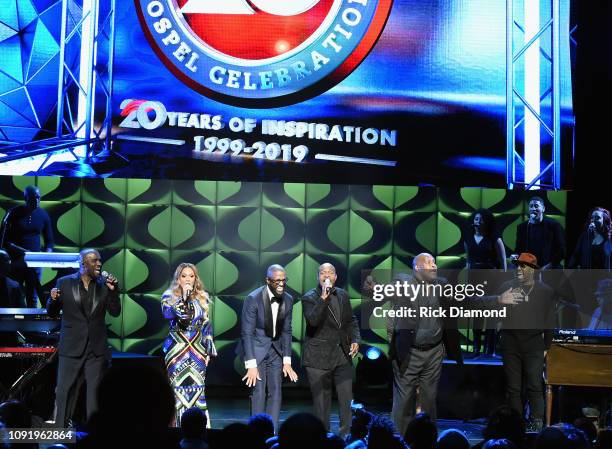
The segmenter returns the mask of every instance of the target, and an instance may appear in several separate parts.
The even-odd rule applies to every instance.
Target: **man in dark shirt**
[[[393,403],[391,416],[400,434],[404,433],[415,413],[417,388],[418,386],[421,409],[436,420],[436,404],[438,384],[445,352],[458,363],[462,362],[457,328],[445,327],[442,318],[429,317],[407,318],[409,317],[387,319],[387,331],[390,344],[389,354],[392,361],[393,377]],[[403,279],[410,283],[433,284],[441,282],[437,277],[437,267],[433,256],[425,252],[416,256],[413,261],[413,276]],[[411,299],[413,308],[418,311],[420,307],[430,307],[435,309],[443,305],[439,297],[435,296],[420,295]]]
[[[511,288],[515,298],[520,298],[519,304],[512,306],[502,324],[501,337],[502,359],[507,382],[506,388],[509,405],[523,416],[524,410],[521,396],[523,383],[525,381],[525,388],[530,406],[530,429],[536,431],[542,430],[544,414],[544,399],[542,385],[545,353],[550,347],[552,340],[552,330],[554,326],[555,297],[553,289],[546,284],[536,279],[536,272],[539,268],[537,258],[531,253],[521,253],[515,262],[518,266],[516,272],[516,279],[502,284],[501,291]]]
[[[554,268],[561,268],[561,263],[566,255],[566,247],[564,233],[563,229],[559,223],[554,220],[544,217],[545,207],[543,198],[535,196],[530,199],[529,206],[529,220],[520,224],[517,228],[516,241],[516,254],[529,253],[535,256],[543,270]]]
[[[24,257],[26,251],[46,251],[51,252],[53,248],[53,233],[49,216],[40,206],[40,190],[34,186],[27,186],[24,191],[25,204],[14,207],[8,211],[2,223],[3,227],[0,234],[3,238],[2,245],[10,255],[12,260],[11,277],[25,288],[28,307],[36,307],[36,294],[42,303],[44,296],[40,282],[40,268],[28,268],[25,262]],[[41,247],[41,233],[43,237],[45,245]]]
[[[417,394],[418,389],[421,411],[428,413],[435,422],[437,391],[445,354],[459,365],[463,364],[457,318],[447,315],[443,318],[434,314],[422,313],[422,309],[435,311],[439,309],[446,310],[453,304],[457,304],[454,298],[445,297],[430,287],[443,286],[448,283],[446,279],[438,276],[436,261],[431,254],[421,253],[413,259],[413,275],[399,274],[395,280],[422,287],[413,297],[394,298],[391,302],[391,308],[396,311],[401,311],[402,307],[410,308],[415,314],[398,317],[389,315],[386,323],[393,377],[393,402],[391,416],[400,434],[404,434],[416,412]],[[510,288],[506,288],[501,295],[484,296],[479,299],[471,298],[460,304],[467,307],[495,308],[499,304],[515,304]]]

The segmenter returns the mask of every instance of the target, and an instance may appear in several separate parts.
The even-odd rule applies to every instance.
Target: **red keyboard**
[[[10,358],[17,357],[21,358],[38,357],[45,356],[55,352],[57,348],[50,346],[26,346],[24,347],[0,347],[0,358]]]

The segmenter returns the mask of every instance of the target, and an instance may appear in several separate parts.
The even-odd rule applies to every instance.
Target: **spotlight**
[[[359,361],[356,368],[356,380],[358,384],[365,387],[372,386],[378,386],[387,384],[390,378],[390,363],[388,359],[385,355],[379,348],[374,346],[364,345],[366,348],[362,348],[364,356]]]
[[[382,353],[381,353],[380,349],[377,348],[372,346],[366,350],[365,355],[369,360],[376,360],[380,357]]]

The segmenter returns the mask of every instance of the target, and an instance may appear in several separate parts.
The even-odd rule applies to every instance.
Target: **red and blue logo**
[[[202,94],[224,103],[246,107],[269,107],[293,104],[315,96],[331,88],[351,73],[365,58],[378,40],[391,10],[393,0],[135,0],[136,8],[144,30],[154,50],[167,67],[183,82]]]

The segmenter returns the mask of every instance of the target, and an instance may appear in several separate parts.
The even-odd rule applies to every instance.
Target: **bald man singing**
[[[393,379],[393,396],[392,417],[400,434],[404,434],[409,423],[414,416],[417,402],[416,393],[418,388],[421,411],[428,413],[435,421],[437,392],[443,361],[445,354],[459,364],[463,363],[460,347],[460,338],[456,317],[439,318],[432,314],[415,313],[415,316],[395,317],[387,319],[387,333],[390,344],[389,355],[392,361]],[[453,297],[438,296],[441,290],[429,286],[447,284],[446,279],[438,277],[436,261],[431,254],[421,253],[413,259],[413,275],[401,274],[401,281],[424,286],[414,298],[409,298],[411,307],[418,311],[422,309],[447,309],[454,301]],[[499,295],[465,298],[461,305],[492,308],[500,304],[518,304],[510,288],[509,288]],[[396,299],[393,305],[394,309],[408,305]]]
[[[335,267],[329,263],[324,263],[318,269],[318,286],[307,292],[302,299],[303,313],[307,322],[306,337],[303,352],[303,364],[306,368],[313,398],[314,413],[324,424],[329,431],[332,394],[332,384],[335,384],[338,398],[340,421],[339,435],[344,436],[349,432],[351,422],[352,380],[352,358],[358,353],[360,336],[357,320],[352,311],[348,293],[343,289],[336,287],[337,276]]]
[[[89,418],[96,409],[96,389],[104,370],[110,361],[110,352],[107,339],[106,312],[115,317],[120,315],[121,307],[117,280],[113,275],[103,276],[101,270],[101,256],[97,250],[90,248],[81,250],[79,256],[80,268],[78,272],[58,279],[56,286],[51,291],[47,303],[47,311],[50,316],[57,317],[62,311],[62,320],[59,344],[58,380],[56,391],[56,414],[55,423],[57,427],[66,427],[71,419],[82,382],[86,382],[87,392],[87,413]]]
[[[404,434],[408,424],[415,414],[417,386],[419,390],[419,398],[422,412],[427,412],[435,421],[437,390],[445,352],[458,363],[462,363],[458,330],[456,326],[445,326],[441,318],[429,317],[420,317],[416,318],[392,318],[387,322],[393,373],[393,396],[392,417],[400,434]],[[413,276],[407,276],[407,282],[412,283],[437,284],[444,281],[437,278],[437,266],[432,254],[422,253],[413,258]],[[420,295],[414,299],[414,307],[440,307],[444,298]]]

